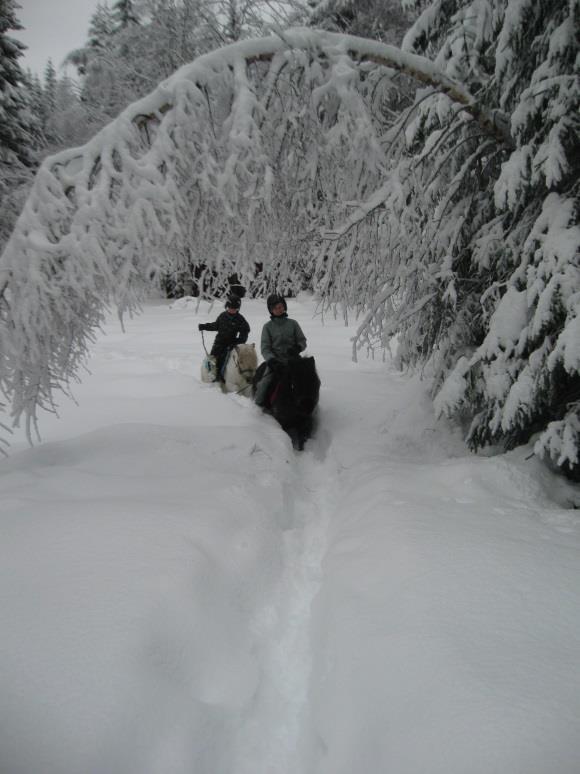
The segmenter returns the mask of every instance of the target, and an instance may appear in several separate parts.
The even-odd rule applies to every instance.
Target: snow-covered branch
[[[307,123],[327,147],[343,154],[357,135],[371,168],[381,169],[381,153],[361,95],[357,93],[362,63],[399,69],[432,84],[478,115],[475,101],[462,87],[441,74],[428,60],[373,41],[301,28],[272,37],[240,42],[203,56],[162,82],[153,93],[133,104],[82,148],[68,150],[45,160],[0,263],[6,286],[1,303],[1,346],[0,385],[10,400],[15,421],[24,413],[34,424],[37,405],[52,410],[54,387],[68,388],[86,354],[94,329],[100,324],[104,306],[113,301],[122,312],[135,310],[151,276],[188,242],[201,261],[218,269],[225,256],[216,240],[216,212],[223,212],[223,247],[228,243],[226,232],[236,224],[253,222],[256,233],[271,226],[267,220],[273,194],[280,198],[283,172],[277,137],[287,136],[291,126],[294,148],[286,142],[284,166],[310,189],[321,171],[319,162],[312,163],[317,147],[301,155],[299,149],[305,138],[304,117],[311,110]],[[361,175],[359,149],[351,160]],[[306,165],[292,173],[293,158]],[[278,193],[272,193],[276,174]]]
[[[577,438],[572,417],[578,372],[574,346],[580,282],[570,267],[580,248],[574,192],[579,170],[574,140],[580,96],[577,78],[570,77],[576,49],[573,12],[567,0],[554,0],[549,13],[543,4],[526,4],[526,18],[506,8],[506,0],[458,0],[421,15],[403,50],[374,41],[309,29],[292,29],[268,38],[242,41],[200,57],[160,84],[151,95],[131,105],[87,144],[45,160],[0,264],[0,386],[16,421],[23,414],[33,426],[38,406],[52,410],[55,388],[67,389],[78,372],[106,304],[115,303],[121,312],[135,310],[152,277],[169,267],[201,271],[211,293],[232,271],[250,283],[261,266],[254,290],[309,287],[331,304],[340,302],[365,319],[356,341],[386,345],[390,333],[398,333],[400,362],[416,365],[432,359],[435,392],[451,373],[456,410],[475,412],[470,441],[474,447],[501,437],[520,443],[550,415],[557,422],[544,447],[570,467],[577,467],[570,438]],[[525,289],[526,308],[509,354],[499,346],[475,360],[502,310],[501,296]],[[397,88],[413,79],[429,86],[418,88],[413,105],[397,96]],[[471,364],[454,382],[452,374],[456,362]]]

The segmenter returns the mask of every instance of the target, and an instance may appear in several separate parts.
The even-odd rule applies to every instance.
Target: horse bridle
[[[255,373],[255,369],[248,368],[246,369],[240,369],[239,353],[237,351],[237,345],[232,348],[232,355],[237,355],[237,359],[234,360],[234,364],[237,366],[238,370],[241,375],[246,376],[247,373],[252,375]]]

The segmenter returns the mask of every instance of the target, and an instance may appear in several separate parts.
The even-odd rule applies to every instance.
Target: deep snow
[[[296,453],[278,426],[242,396],[226,395],[198,379],[202,350],[196,322],[214,319],[222,305],[154,301],[121,332],[113,316],[95,346],[89,374],[75,390],[78,406],[64,399],[59,420],[49,415],[42,422],[43,443],[30,450],[17,433],[9,460],[0,463],[0,773],[5,774],[405,774],[576,774],[580,769],[580,524],[577,511],[565,506],[578,499],[578,490],[556,479],[524,450],[494,457],[468,455],[456,431],[435,420],[422,382],[401,375],[382,359],[350,362],[350,330],[334,319],[315,317],[311,298],[290,299],[289,308],[305,331],[322,380],[318,432],[303,453]],[[266,311],[261,301],[244,301],[243,310],[257,342]]]

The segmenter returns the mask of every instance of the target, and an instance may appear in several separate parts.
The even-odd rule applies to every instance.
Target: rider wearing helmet
[[[198,330],[217,331],[217,333],[210,354],[216,358],[216,366],[219,380],[224,381],[223,368],[228,352],[238,344],[246,342],[250,331],[250,327],[245,318],[240,314],[241,302],[240,298],[231,294],[225,302],[225,309],[213,323],[198,324]]]
[[[267,368],[257,386],[255,396],[255,403],[260,406],[264,406],[271,385],[274,378],[274,371],[277,365],[286,363],[290,358],[298,356],[306,347],[306,339],[297,321],[288,317],[286,300],[280,294],[273,294],[267,297],[267,307],[270,314],[270,321],[263,326],[261,338],[261,353],[267,364]]]

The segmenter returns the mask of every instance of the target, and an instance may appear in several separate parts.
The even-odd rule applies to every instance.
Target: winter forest
[[[0,0],[0,774],[578,774],[580,757],[580,69],[580,0],[109,0],[97,6],[83,40],[72,40],[65,62],[48,61],[40,76],[24,69],[18,0]],[[297,447],[277,421],[241,390],[225,393],[203,378],[204,351],[233,284],[246,288],[240,304],[256,360],[273,293],[308,343],[294,361],[316,363],[321,390],[310,438]]]
[[[21,417],[33,427],[38,407],[50,408],[55,390],[65,389],[76,374],[106,304],[113,301],[123,313],[137,307],[146,286],[162,277],[200,274],[204,294],[212,295],[233,272],[248,285],[260,265],[258,291],[311,289],[325,306],[361,316],[353,349],[379,349],[398,336],[400,367],[429,370],[436,410],[462,424],[469,447],[512,448],[535,438],[535,452],[570,478],[578,479],[580,438],[579,112],[578,38],[580,6],[577,0],[415,0],[292,2],[165,0],[103,4],[94,15],[85,45],[69,52],[79,78],[60,78],[49,61],[42,80],[22,72],[11,31],[18,28],[17,3],[2,3],[2,147],[1,382],[10,424]]]

